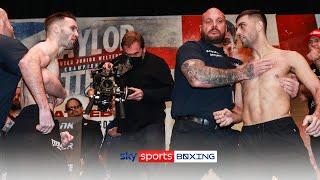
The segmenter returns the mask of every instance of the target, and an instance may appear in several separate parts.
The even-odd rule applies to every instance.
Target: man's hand
[[[285,90],[285,92],[289,94],[292,99],[296,97],[297,96],[299,91],[299,87],[300,83],[299,83],[297,78],[295,74],[290,74],[290,77],[284,77],[279,79],[281,87]]]
[[[308,126],[306,129],[306,134],[310,135],[311,136],[317,137],[320,136],[320,118],[318,116],[312,115],[307,115],[303,121],[303,125],[302,123],[303,126],[309,125]]]
[[[233,114],[230,110],[225,108],[225,109],[219,111],[213,112],[214,120],[215,118],[217,125],[218,123],[220,127],[222,127],[227,126],[231,124],[235,121],[233,115]]]
[[[112,69],[113,65],[111,62],[105,62],[103,66],[103,68],[107,70],[108,71]]]
[[[65,147],[70,144],[70,142],[75,138],[67,131],[63,131],[65,132],[61,132],[60,135],[61,139],[62,147]]]
[[[51,110],[53,111],[55,107],[63,103],[65,99],[66,98],[58,98],[51,96],[48,97],[48,102]]]
[[[109,129],[107,133],[108,133],[108,135],[112,137],[116,137],[121,136],[121,135],[122,134],[117,132],[118,127],[114,127],[110,129]]]
[[[55,106],[58,106],[63,103],[65,99],[63,98],[56,98],[56,101]]]
[[[94,96],[95,90],[94,89],[90,87],[87,91],[86,94],[89,98],[92,98]]]
[[[47,134],[51,132],[55,125],[49,108],[45,109],[40,109],[39,112],[39,123],[36,127],[36,129],[44,134]]]
[[[248,63],[243,66],[244,74],[244,80],[249,79],[251,79],[260,75],[269,70],[273,67],[274,61],[270,59],[261,59],[259,60],[255,60]]]
[[[132,100],[141,101],[143,98],[144,94],[142,90],[137,88],[130,87],[127,89],[134,91],[134,92],[127,97],[127,100]]]
[[[49,96],[48,101],[48,103],[50,103],[54,105],[54,107],[58,106],[64,102],[65,98],[58,98],[51,96]]]

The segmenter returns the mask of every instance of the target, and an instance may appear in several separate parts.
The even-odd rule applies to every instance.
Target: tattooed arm
[[[220,69],[208,66],[201,60],[195,59],[190,59],[186,61],[181,65],[181,70],[184,75],[187,79],[189,83],[192,87],[208,88],[217,87],[233,84],[242,80],[251,79],[267,71],[272,68],[272,61],[268,59],[261,60],[257,61],[252,61],[244,65],[240,66],[235,69]]]

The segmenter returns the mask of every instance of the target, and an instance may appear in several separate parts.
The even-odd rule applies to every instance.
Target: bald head
[[[202,20],[203,20],[207,17],[214,14],[215,15],[223,16],[225,19],[225,17],[224,13],[220,10],[216,8],[211,8],[209,9],[205,12],[202,14]]]
[[[0,9],[0,20],[2,21],[7,18],[7,14],[5,10],[1,8]]]
[[[226,27],[226,21],[225,16],[223,12],[216,8],[211,8],[206,11],[206,12],[202,14],[201,34],[201,38],[219,47],[222,47],[224,38],[225,37]]]
[[[11,37],[13,37],[13,29],[8,19],[8,17],[6,11],[4,9],[0,8],[0,34],[5,35]]]

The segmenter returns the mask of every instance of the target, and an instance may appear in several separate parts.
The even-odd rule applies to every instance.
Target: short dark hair
[[[236,21],[237,23],[239,19],[244,16],[247,15],[250,17],[254,17],[257,18],[262,21],[264,27],[264,31],[266,34],[267,26],[267,20],[266,16],[263,12],[259,10],[251,9],[252,10],[247,10],[243,11],[237,16]]]
[[[144,48],[145,46],[145,44],[143,36],[139,33],[135,31],[128,31],[124,36],[122,39],[121,43],[121,47],[124,48],[124,46],[126,46],[130,47],[134,42],[138,42],[139,43],[141,48]]]
[[[65,111],[67,111],[68,107],[67,106],[69,102],[73,100],[77,101],[80,106],[83,107],[81,101],[79,99],[75,98],[71,98],[69,99],[68,99],[65,105]]]
[[[76,21],[76,17],[71,13],[66,11],[67,12],[58,12],[51,15],[46,18],[44,23],[45,25],[45,31],[47,32],[49,28],[49,26],[53,23],[57,21],[62,20],[67,17],[72,19]]]

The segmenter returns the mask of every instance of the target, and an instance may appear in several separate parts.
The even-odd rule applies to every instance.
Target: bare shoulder
[[[43,50],[40,44],[40,43],[35,45],[28,51],[27,55],[34,57],[37,56],[41,56],[45,55]]]
[[[50,60],[49,56],[45,53],[44,49],[46,48],[44,44],[41,42],[37,44],[31,48],[28,52],[25,57],[28,59],[36,60],[41,62],[41,65],[45,65],[45,64],[47,65],[50,61]]]
[[[291,67],[291,71],[296,73],[299,70],[305,71],[306,70],[309,68],[309,65],[307,61],[301,54],[296,51],[282,50],[283,52],[283,56],[282,56],[285,60],[287,64]]]
[[[299,59],[302,60],[300,59],[304,59],[304,58],[301,54],[296,51],[288,50],[280,50],[281,56],[285,57],[287,59],[292,60],[297,59],[295,60]]]
[[[288,50],[284,50],[278,49],[276,55],[276,57],[281,59],[281,61],[286,63],[291,66],[297,65],[298,64],[307,62],[303,56],[299,53],[295,51]]]

